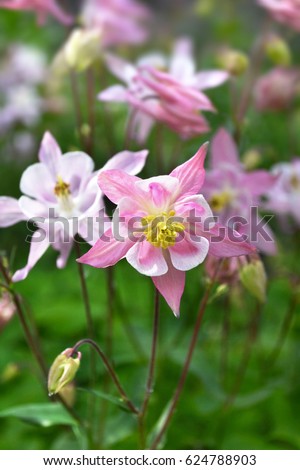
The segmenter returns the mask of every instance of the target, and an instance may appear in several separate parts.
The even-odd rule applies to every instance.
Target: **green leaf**
[[[78,424],[73,417],[69,415],[65,409],[60,404],[54,403],[48,403],[46,404],[32,404],[13,407],[6,410],[0,411],[0,418],[14,417],[28,423],[44,427],[49,427],[59,425],[67,425],[74,426]]]
[[[130,412],[126,405],[122,399],[112,395],[107,394],[97,390],[92,389],[80,388],[75,389],[78,391],[89,393],[100,398],[101,398],[114,404],[121,408],[123,411]]]
[[[165,422],[165,420],[169,412],[171,406],[172,400],[170,400],[167,404],[160,416],[158,420],[152,429],[147,439],[147,447],[150,447],[153,441],[160,432]],[[160,442],[158,449],[162,449],[164,446],[166,439],[166,433],[165,433]]]

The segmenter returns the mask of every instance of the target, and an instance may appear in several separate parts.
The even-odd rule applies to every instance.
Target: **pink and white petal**
[[[128,252],[126,256],[128,263],[132,266],[139,272],[144,275],[149,276],[160,276],[166,273],[168,269],[168,267],[161,248],[155,247],[150,243],[145,240],[144,241],[136,242]]]
[[[239,233],[227,227],[222,226],[219,224],[215,224],[209,231],[199,230],[196,232],[209,240],[209,254],[218,257],[225,258],[235,256],[248,255],[254,253],[256,250],[256,248],[244,240],[244,237]]]
[[[70,152],[65,154],[60,158],[59,163],[58,174],[66,183],[70,184],[70,189],[74,197],[89,180],[92,174],[94,167],[94,162],[90,156],[83,152],[77,151],[79,152]]]
[[[202,145],[196,154],[190,159],[186,162],[174,169],[169,175],[179,179],[179,195],[177,196],[183,195],[187,196],[192,195],[199,193],[204,181],[205,176],[204,163],[205,158],[207,153],[208,143]]]
[[[102,209],[97,211],[93,214],[91,214],[87,217],[82,217],[84,218],[79,219],[78,230],[78,234],[87,242],[93,247],[96,243],[111,226],[111,222],[109,218],[105,213],[104,209]]]
[[[0,227],[2,228],[11,226],[21,221],[27,220],[26,215],[22,211],[19,205],[19,201],[13,198],[4,196],[0,198]]]
[[[149,116],[144,113],[137,110],[134,111],[132,129],[130,137],[135,140],[140,144],[143,144],[147,139],[154,125],[154,121],[152,117]]]
[[[111,73],[121,80],[128,84],[130,84],[137,72],[136,67],[121,58],[109,53],[105,54],[105,61],[107,66]]]
[[[211,151],[211,165],[210,165],[212,169],[217,169],[221,167],[228,166],[234,166],[238,170],[242,168],[239,158],[236,146],[232,137],[225,128],[221,128],[216,134],[212,140]]]
[[[142,180],[136,183],[136,187],[143,195],[144,205],[147,209],[148,206],[148,211],[159,209],[163,211],[167,210],[170,205],[177,197],[179,184],[178,179],[168,175],[159,176]]]
[[[201,221],[197,221],[203,223],[205,219],[209,218],[213,219],[213,214],[209,205],[206,200],[202,194],[191,196],[181,198],[175,203],[174,208],[177,216],[186,218],[187,217],[193,217],[191,216],[201,217]]]
[[[185,281],[185,271],[180,271],[174,268],[170,260],[168,262],[168,270],[166,274],[159,276],[152,277],[152,280],[155,286],[164,298],[176,317],[180,317],[180,304],[182,296],[184,291]]]
[[[213,88],[223,84],[224,83],[229,79],[229,75],[227,72],[219,70],[212,70],[210,71],[200,72],[195,75],[194,80],[194,86],[198,89],[203,90]]]
[[[20,187],[21,191],[26,195],[34,198],[41,201],[56,202],[56,199],[54,191],[56,182],[46,165],[42,163],[37,163],[28,167],[24,172],[21,178]]]
[[[73,238],[72,240],[68,241],[69,242],[60,241],[55,247],[56,250],[60,253],[56,261],[56,265],[58,269],[63,269],[65,266],[69,257],[71,251],[74,244]]]
[[[109,102],[126,102],[128,97],[128,93],[126,88],[124,86],[120,85],[114,85],[110,87],[109,87],[98,94],[98,98],[100,101]]]
[[[174,267],[175,268],[181,271],[187,271],[197,266],[203,262],[207,255],[209,250],[209,242],[206,238],[197,236],[198,240],[192,241],[186,232],[184,238],[175,243],[175,245],[169,248],[169,250],[171,261]]]
[[[89,251],[77,260],[77,261],[81,263],[90,265],[97,268],[105,268],[109,266],[115,265],[117,262],[125,257],[128,251],[132,246],[134,242],[130,241],[131,240],[119,241],[115,240],[112,233],[112,229],[110,227],[105,233],[95,244]]]
[[[98,183],[102,191],[113,203],[118,204],[121,199],[125,197],[136,197],[138,192],[136,188],[136,183],[142,180],[138,177],[128,174],[120,170],[107,170],[100,173],[98,177]]]
[[[26,196],[22,196],[19,201],[19,207],[24,215],[25,215],[27,220],[29,219],[40,218],[49,218],[49,213],[47,205],[43,202],[37,201],[39,200],[32,199]]]
[[[59,160],[62,155],[61,150],[51,133],[47,131],[44,135],[41,144],[39,152],[39,158],[40,162],[46,165],[54,180],[56,180],[58,173],[58,164]]]
[[[27,265],[24,268],[19,270],[13,275],[12,280],[14,282],[18,282],[23,280],[27,277],[29,272],[35,265],[43,255],[49,247],[49,241],[47,233],[43,230],[39,229],[33,235],[31,240],[30,249]]]
[[[191,77],[193,77],[195,72],[195,63],[193,59],[193,52],[192,41],[188,38],[181,38],[175,42],[174,49],[171,59],[170,64],[169,70],[171,75],[181,82],[189,85]]]
[[[108,161],[100,171],[100,172],[108,170],[112,170],[114,169],[121,170],[131,175],[136,175],[144,168],[147,156],[148,156],[149,152],[148,150],[137,151],[139,152],[124,151],[120,152],[110,159]]]
[[[52,14],[55,18],[63,24],[67,26],[70,25],[74,22],[74,18],[70,15],[69,15],[61,8],[60,8],[54,0],[49,0],[46,7],[47,11]]]

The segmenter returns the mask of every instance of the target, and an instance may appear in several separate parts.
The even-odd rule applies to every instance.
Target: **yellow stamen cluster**
[[[211,209],[215,212],[221,212],[224,208],[230,204],[233,198],[233,196],[229,191],[225,191],[223,192],[214,194],[211,199],[209,203],[211,207]]]
[[[60,176],[58,176],[56,185],[54,189],[54,194],[58,197],[66,197],[70,195],[71,193],[70,188],[70,184],[64,182]]]
[[[145,227],[144,233],[148,242],[150,242],[153,246],[158,247],[165,249],[169,247],[174,245],[179,234],[185,230],[185,226],[181,223],[174,219],[175,211],[168,212],[164,212],[158,215],[150,215],[143,218],[141,222],[144,228]]]
[[[300,181],[297,175],[295,174],[293,174],[290,179],[290,183],[291,185],[294,190],[299,190],[300,188]]]

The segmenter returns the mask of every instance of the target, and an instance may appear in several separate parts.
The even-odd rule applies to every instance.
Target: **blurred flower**
[[[0,197],[0,227],[7,227],[20,221],[29,220],[33,221],[37,227],[32,237],[28,262],[24,268],[16,272],[13,278],[14,282],[20,281],[26,278],[28,274],[50,245],[60,253],[57,262],[57,268],[64,268],[77,233],[92,244],[100,237],[101,221],[104,216],[104,206],[102,194],[97,185],[97,178],[98,172],[94,172],[94,162],[88,155],[82,152],[70,152],[64,155],[52,135],[48,132],[44,135],[39,154],[40,162],[28,167],[22,175],[20,187],[24,195],[18,200],[6,197]],[[148,151],[132,152],[125,151],[116,155],[108,161],[101,171],[115,168],[127,171],[131,174],[136,174],[143,168]]]
[[[236,284],[239,279],[239,271],[242,266],[247,263],[247,256],[240,256],[238,257],[232,257],[224,259],[220,268],[219,269],[216,281],[223,285],[232,285]],[[208,274],[209,279],[213,279],[219,262],[218,258],[212,255],[208,255],[205,261],[205,269],[207,276]]]
[[[78,28],[72,31],[68,39],[56,56],[52,65],[52,71],[57,75],[62,75],[69,72],[71,70],[78,72],[82,72],[92,65],[100,56],[101,52],[101,32],[97,29],[89,29],[87,30]]]
[[[300,72],[294,69],[276,68],[258,79],[254,88],[254,102],[257,109],[261,111],[278,111],[288,109],[291,105],[297,93],[300,80]]]
[[[300,32],[300,15],[299,0],[257,0],[260,5],[267,9],[274,19],[281,23],[283,23]]]
[[[185,283],[185,272],[197,266],[203,262],[209,252],[219,257],[236,256],[253,252],[253,248],[246,243],[231,239],[224,232],[222,238],[214,239],[219,234],[219,228],[211,219],[212,213],[204,197],[199,193],[205,177],[203,165],[208,145],[203,145],[193,158],[178,167],[167,176],[160,176],[144,180],[128,175],[121,171],[114,170],[102,172],[98,179],[100,187],[106,196],[119,207],[114,213],[112,227],[97,242],[90,251],[81,257],[78,261],[99,268],[105,268],[115,264],[124,257],[140,273],[151,277],[156,287],[164,297],[176,316],[179,316],[181,299]]]
[[[219,52],[217,57],[217,61],[220,67],[225,70],[231,75],[235,76],[239,76],[245,73],[249,66],[249,60],[248,56],[244,53],[238,50],[228,49],[226,48]]]
[[[143,21],[149,18],[150,14],[149,10],[144,6],[135,0],[86,0],[83,5],[83,8],[80,16],[82,25],[89,30],[99,29],[102,39],[102,46],[105,47],[127,44],[138,44],[144,41],[147,37],[147,33],[143,25]]]
[[[16,308],[11,296],[10,293],[2,289],[0,289],[0,330],[10,321],[14,314],[16,310]]]
[[[44,24],[46,20],[47,15],[49,14],[56,18],[57,20],[66,25],[69,25],[73,23],[73,18],[61,9],[58,5],[55,0],[0,0],[0,8],[6,8],[16,10],[32,10],[37,13],[38,22],[40,26]]]
[[[190,40],[182,39],[176,42],[173,54],[169,61],[159,54],[153,54],[142,57],[135,66],[113,55],[107,55],[107,63],[109,70],[120,79],[125,82],[126,86],[116,85],[105,90],[99,94],[99,99],[103,101],[127,102],[131,109],[131,122],[130,131],[131,137],[141,143],[145,141],[155,121],[163,122],[183,138],[189,138],[209,131],[209,125],[199,111],[214,111],[215,109],[209,99],[201,90],[215,87],[225,82],[229,76],[226,72],[217,70],[202,72],[196,72],[195,63],[192,56],[192,46]]]
[[[220,129],[212,140],[211,161],[211,168],[207,172],[205,183],[203,189],[203,193],[210,205],[215,215],[219,217],[220,223],[235,228],[239,225],[238,232],[249,237],[252,234],[252,213],[251,208],[256,208],[261,206],[260,199],[262,195],[266,193],[274,187],[275,177],[266,171],[262,170],[247,172],[240,161],[235,143],[229,133],[224,129]],[[276,250],[275,242],[273,240],[273,236],[269,227],[265,227],[264,230],[268,234],[272,241],[265,240],[260,233],[256,234],[258,239],[256,241],[250,237],[251,243],[256,246],[262,251],[269,254],[274,254]],[[258,219],[255,224],[259,224],[261,220],[257,214]],[[239,222],[240,217],[244,219]]]
[[[282,163],[274,166],[272,170],[273,174],[277,177],[276,183],[273,189],[266,194],[267,200],[265,204],[266,209],[270,210],[275,213],[286,218],[287,216],[291,215],[298,225],[300,225],[300,158],[296,158],[290,163]]]
[[[80,365],[81,353],[77,352],[77,357],[74,359],[71,354],[72,354],[72,348],[69,348],[64,351],[56,358],[51,367],[48,376],[48,389],[49,395],[56,394],[62,391],[74,378]]]

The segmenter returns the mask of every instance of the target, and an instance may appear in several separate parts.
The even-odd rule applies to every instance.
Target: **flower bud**
[[[48,379],[48,389],[49,395],[57,394],[68,384],[73,380],[80,365],[81,353],[77,352],[77,356],[75,360],[71,355],[73,350],[72,348],[69,348],[64,351],[56,358],[51,367],[49,372]]]
[[[291,52],[287,43],[283,39],[278,36],[274,35],[270,35],[267,39],[265,45],[265,52],[267,56],[275,65],[285,67],[291,65]]]
[[[11,296],[9,292],[4,290],[2,292],[0,289],[0,329],[2,329],[10,320],[14,314],[16,310],[16,308]]]
[[[72,32],[64,46],[58,53],[54,60],[52,67],[54,74],[58,75],[62,75],[71,70],[78,72],[82,72],[92,65],[100,56],[101,52],[101,34],[99,29],[86,30],[78,28]]]
[[[239,76],[245,73],[248,68],[249,64],[249,60],[246,54],[240,51],[236,50],[229,49],[225,49],[221,51],[217,58],[217,61],[220,67],[224,69],[234,76]]]
[[[245,153],[242,158],[242,161],[246,170],[250,171],[258,167],[262,160],[261,155],[259,151],[255,149],[251,149]]]
[[[213,12],[216,6],[215,4],[215,0],[198,0],[195,6],[195,12],[198,16],[202,17],[206,17],[211,15]]]
[[[256,258],[249,263],[243,266],[240,271],[240,279],[244,287],[255,297],[260,301],[258,302],[264,303],[266,299],[266,290],[267,278],[263,263],[261,261],[259,258]]]

